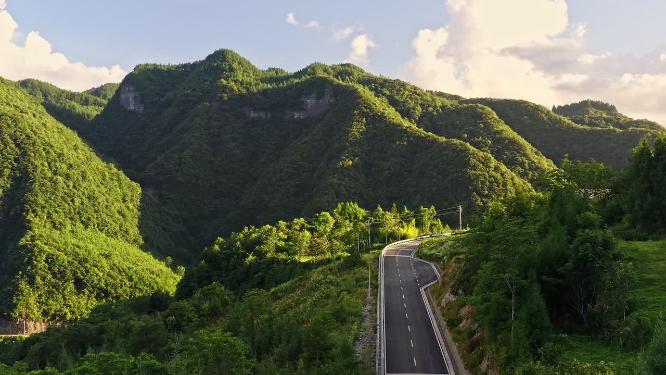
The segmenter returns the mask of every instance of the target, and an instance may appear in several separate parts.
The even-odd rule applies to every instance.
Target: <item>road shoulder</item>
[[[439,305],[435,302],[430,290],[430,289],[434,284],[426,289],[426,294],[428,302],[433,310],[437,327],[442,334],[444,341],[445,349],[448,353],[451,364],[456,375],[468,375],[469,373],[465,368],[456,343],[449,331],[445,321],[443,320]]]

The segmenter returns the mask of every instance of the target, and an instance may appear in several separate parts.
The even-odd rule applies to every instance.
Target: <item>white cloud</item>
[[[289,12],[286,17],[285,21],[289,24],[294,26],[298,26],[299,25],[298,21],[297,21],[294,13],[290,12]]]
[[[585,48],[586,25],[569,23],[567,1],[561,0],[447,0],[451,23],[440,28],[420,30],[412,43],[415,55],[404,67],[400,76],[426,88],[445,91],[471,97],[482,96],[528,99],[548,106],[590,98],[613,102],[623,112],[636,117],[648,116],[666,125],[666,82],[666,54],[652,54],[639,57],[589,53]]]
[[[313,20],[309,22],[303,27],[308,28],[314,28],[316,29],[320,27],[320,25],[318,21],[317,20]]]
[[[371,38],[368,34],[362,34],[357,36],[352,40],[351,45],[351,51],[349,57],[349,61],[355,64],[363,66],[367,65],[369,61],[368,57],[370,50],[376,48],[377,45]]]
[[[356,29],[352,26],[348,26],[346,27],[334,30],[333,35],[333,39],[336,40],[342,40],[346,39],[352,35]]]
[[[109,67],[89,67],[80,62],[71,62],[63,53],[54,52],[51,44],[36,31],[29,32],[22,46],[13,41],[17,31],[18,25],[12,17],[6,10],[2,10],[6,5],[4,0],[0,0],[0,57],[0,76],[13,80],[18,80],[28,78],[33,78],[49,82],[63,88],[79,91],[110,82],[120,82],[127,73],[120,66],[116,65]]]
[[[5,9],[6,5],[6,0],[0,0],[0,9]]]
[[[321,26],[320,25],[319,21],[315,20],[310,21],[305,24],[301,25],[301,22],[297,19],[295,14],[293,12],[289,12],[286,17],[285,19],[286,23],[296,27],[300,27],[312,29],[317,29]]]

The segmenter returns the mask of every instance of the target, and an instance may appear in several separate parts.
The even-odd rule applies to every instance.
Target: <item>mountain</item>
[[[579,102],[566,105],[553,107],[553,112],[566,117],[579,124],[592,127],[607,128],[614,128],[624,130],[633,129],[642,129],[660,132],[664,130],[662,126],[654,122],[647,120],[637,120],[629,117],[618,112],[615,106],[599,101],[586,100]]]
[[[260,70],[234,52],[221,49],[202,61],[181,65],[141,65],[125,78],[116,94],[102,113],[94,121],[91,143],[119,165],[157,199],[174,221],[182,223],[188,239],[172,237],[177,246],[198,250],[219,232],[226,233],[242,226],[307,215],[334,207],[339,201],[356,201],[367,207],[397,203],[414,207],[434,204],[442,208],[462,204],[473,211],[518,188],[532,189],[526,180],[530,175],[507,160],[514,157],[512,152],[486,152],[461,139],[446,138],[430,132],[414,123],[420,112],[434,110],[450,103],[445,99],[401,82],[373,77],[352,65],[329,66],[314,64],[292,75],[278,69]],[[524,157],[536,159],[534,170],[552,168],[552,164],[524,141],[516,140],[516,154],[526,150],[534,154]],[[492,137],[518,137],[505,128],[491,130]]]
[[[329,65],[314,63],[293,74],[276,68],[262,70],[232,51],[220,49],[201,61],[178,65],[140,64],[120,85],[109,84],[83,93],[72,93],[35,81],[21,83],[62,121],[78,131],[104,158],[117,164],[129,177],[143,186],[142,197],[146,205],[143,236],[149,248],[186,262],[218,234],[273,221],[309,215],[333,207],[338,201],[356,201],[367,207],[396,203],[414,206],[435,204],[443,208],[463,203],[468,213],[478,212],[491,200],[521,188],[528,189],[566,155],[573,160],[596,160],[619,168],[625,164],[631,149],[644,137],[654,137],[662,129],[642,122],[629,122],[610,105],[583,103],[577,111],[567,106],[571,119],[524,100],[466,99],[452,95],[427,91],[401,81],[374,76],[351,64]],[[92,120],[77,124],[55,111],[109,99],[100,114],[98,106],[87,104]],[[612,126],[589,125],[600,113],[616,120]]]
[[[106,99],[86,93],[75,92],[62,89],[51,84],[37,80],[31,79],[27,79],[18,82],[18,85],[40,102],[49,114],[59,121],[80,132],[86,132],[92,120],[101,113],[107,103]]]
[[[456,103],[462,98],[451,95],[429,92],[399,80],[392,80],[371,75],[352,65],[326,66],[322,64],[314,64],[300,72],[300,75],[311,75],[322,74],[365,87],[380,99],[385,101],[407,120],[428,132],[448,138],[459,139],[482,151],[489,153],[521,177],[532,182],[540,175],[549,170],[554,168],[554,164],[499,119],[489,108],[479,105],[469,105]]]
[[[657,125],[625,126],[616,125],[604,127],[587,125],[583,122],[578,124],[571,119],[581,121],[581,117],[576,115],[568,118],[553,112],[542,106],[525,101],[500,99],[469,99],[461,102],[466,103],[481,104],[491,109],[508,125],[523,138],[542,152],[545,156],[558,163],[566,156],[573,160],[588,161],[593,160],[617,167],[622,167],[626,165],[632,149],[644,138],[653,139],[659,134],[663,134],[665,130]],[[567,108],[574,108],[570,106],[559,111],[572,114],[577,112],[567,112]],[[621,115],[613,114],[614,118],[625,118]]]
[[[112,98],[119,87],[119,83],[107,83],[97,87],[84,91],[85,94],[91,95],[97,97],[106,101],[110,100]]]
[[[113,166],[104,162],[72,131],[53,118],[37,100],[13,82],[0,79],[0,259],[0,319],[14,319],[59,321],[75,319],[86,315],[98,302],[113,299],[124,299],[157,291],[173,291],[179,277],[161,262],[142,250],[144,246],[141,223],[145,208],[141,188]],[[62,91],[34,81],[25,81],[20,84],[33,94],[43,91],[42,101],[74,102],[86,96],[61,96]],[[96,107],[93,100],[89,107]]]

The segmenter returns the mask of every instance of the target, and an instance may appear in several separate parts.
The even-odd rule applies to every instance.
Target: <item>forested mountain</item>
[[[644,326],[626,324],[628,282],[609,228],[632,239],[665,234],[663,187],[666,145],[660,125],[623,116],[611,104],[589,101],[548,109],[526,101],[466,98],[423,90],[405,82],[374,76],[353,65],[312,64],[294,74],[275,68],[261,70],[231,50],[220,50],[199,62],[177,65],[140,65],[119,84],[109,84],[77,94],[37,80],[0,81],[0,320],[67,322],[65,326],[25,340],[0,340],[0,370],[21,374],[53,366],[49,373],[82,373],[91,370],[160,373],[369,373],[372,335],[376,249],[396,239],[444,231],[451,207],[463,204],[466,224],[470,215],[477,223],[465,244],[465,263],[456,264],[455,291],[476,298],[471,302],[462,295],[454,305],[473,304],[488,335],[487,346],[498,354],[496,365],[537,367],[549,360],[548,345],[553,329],[582,328],[622,340]],[[603,289],[607,294],[584,299],[582,313],[569,308],[571,295],[562,295],[562,286],[573,287],[580,277],[590,277],[590,294]],[[443,249],[438,261],[458,262]],[[629,169],[616,175],[613,168],[589,160]]]
[[[117,83],[108,83],[85,91],[84,93],[97,97],[106,101],[110,100],[114,95],[120,85]]]
[[[493,153],[475,147],[462,140],[437,136],[418,127],[413,121],[422,112],[453,105],[446,100],[409,85],[370,76],[352,65],[328,66],[314,64],[294,74],[275,69],[261,70],[231,51],[222,50],[197,63],[173,66],[143,65],[130,74],[102,114],[95,121],[92,142],[98,149],[115,160],[133,178],[156,197],[177,222],[185,223],[190,242],[175,238],[179,246],[197,249],[220,230],[229,231],[247,224],[259,224],[309,214],[332,207],[340,201],[356,201],[365,206],[404,204],[409,206],[430,205],[445,207],[461,203],[472,209],[482,207],[494,196],[508,194],[517,186],[529,186],[522,176],[531,178],[532,172],[552,168],[552,164],[522,141],[514,151]],[[512,162],[524,149],[534,153],[525,160],[537,159],[526,167]],[[504,137],[500,130],[491,136]]]
[[[625,166],[632,149],[644,138],[654,139],[657,134],[664,133],[664,129],[653,123],[652,125],[636,122],[641,124],[631,126],[626,122],[622,125],[620,120],[627,117],[616,113],[612,115],[613,120],[607,120],[614,125],[600,126],[599,113],[608,113],[597,110],[595,116],[571,116],[571,119],[555,113],[542,106],[524,101],[497,99],[470,99],[462,102],[482,104],[490,108],[515,131],[522,137],[533,145],[549,158],[559,163],[566,154],[572,160],[588,161],[593,160],[617,167]],[[559,112],[572,114],[581,112],[567,111],[567,105]]]
[[[533,190],[533,185],[566,155],[572,160],[594,159],[617,167],[625,164],[631,149],[642,139],[663,131],[655,125],[630,120],[605,103],[585,102],[554,109],[563,116],[528,102],[490,99],[470,99],[422,90],[405,82],[374,76],[351,64],[327,65],[316,63],[292,74],[277,68],[262,70],[230,50],[220,50],[199,62],[177,65],[140,65],[120,84],[109,84],[77,94],[31,79],[18,83],[33,99],[5,81],[2,99],[15,108],[40,113],[32,117],[15,117],[22,112],[7,109],[4,122],[14,119],[3,137],[14,142],[33,133],[16,130],[45,122],[72,145],[59,156],[38,154],[62,143],[57,136],[44,136],[47,147],[30,140],[21,151],[3,150],[2,158],[30,163],[31,158],[11,156],[18,153],[37,154],[51,171],[67,187],[76,191],[52,189],[51,196],[63,195],[57,202],[57,214],[45,214],[48,220],[64,220],[67,224],[52,225],[56,230],[95,230],[94,235],[122,243],[104,248],[140,253],[140,247],[187,264],[193,262],[200,250],[220,234],[224,235],[248,225],[258,225],[332,209],[341,201],[354,201],[365,207],[400,205],[448,207],[463,203],[467,214],[481,212],[490,201],[510,196],[517,190]],[[32,210],[37,201],[3,198],[6,215],[29,210],[49,212],[51,200]],[[18,223],[13,231],[3,228],[3,242],[19,243],[23,237]],[[9,164],[2,172],[7,176],[20,176],[32,169]],[[78,132],[98,155],[54,120],[50,115]],[[113,161],[136,185],[98,157]],[[150,271],[159,268],[172,281],[169,271],[148,261]],[[42,316],[62,317],[63,312],[44,311]],[[86,155],[76,158],[70,153],[81,148]],[[37,184],[41,180],[33,177],[25,184]],[[7,188],[4,194],[23,194]]]
[[[173,291],[179,277],[163,264],[141,250],[144,242],[140,229],[142,210],[141,188],[113,166],[103,162],[74,132],[53,119],[39,103],[12,82],[0,80],[0,256],[0,319],[43,320],[59,321],[75,319],[84,316],[100,301],[129,298],[158,290]],[[33,82],[22,83],[34,88]]]
[[[99,88],[101,96],[92,95],[87,93],[74,92],[62,89],[48,83],[32,79],[28,79],[17,82],[21,87],[40,102],[52,117],[81,133],[87,131],[90,122],[103,110],[107,103],[108,98],[103,98],[104,89]]]
[[[656,123],[648,120],[642,119],[638,120],[619,113],[615,106],[604,102],[589,100],[585,100],[580,102],[561,106],[557,106],[553,108],[553,112],[568,117],[576,123],[592,127],[613,128],[624,130],[633,129],[642,129],[652,131],[663,132],[663,127]]]

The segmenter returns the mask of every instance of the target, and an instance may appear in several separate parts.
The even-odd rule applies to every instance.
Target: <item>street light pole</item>
[[[463,229],[462,216],[462,205],[458,205],[459,224],[459,230],[461,230]]]

